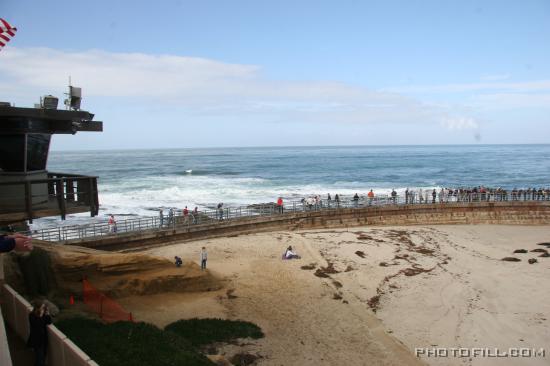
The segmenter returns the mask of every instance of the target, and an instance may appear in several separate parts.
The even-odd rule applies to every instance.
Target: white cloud
[[[406,123],[415,124],[438,123],[450,113],[443,107],[425,104],[413,98],[389,91],[376,91],[331,81],[289,81],[268,79],[263,76],[260,67],[253,65],[232,64],[202,58],[167,55],[154,55],[138,53],[115,53],[98,50],[72,52],[43,48],[10,48],[2,53],[0,73],[0,92],[5,100],[7,96],[36,96],[62,90],[71,76],[74,84],[83,88],[84,97],[93,96],[130,99],[142,102],[146,99],[158,105],[176,106],[205,115],[253,117],[263,121],[354,123]]]
[[[531,92],[550,91],[550,80],[536,80],[538,81],[518,82],[495,82],[473,83],[464,83],[437,85],[399,86],[384,89],[390,92],[405,93],[456,93],[480,91],[518,92]]]
[[[448,117],[441,120],[441,125],[451,130],[477,129],[479,126],[477,122],[473,118],[463,117]]]
[[[510,78],[510,75],[508,74],[491,74],[489,75],[485,75],[480,78],[483,81],[495,81],[506,80]]]
[[[489,94],[477,95],[471,99],[472,100],[467,103],[478,110],[497,110],[501,111],[506,110],[523,108],[534,109],[542,109],[546,110],[550,109],[550,93],[491,93]]]

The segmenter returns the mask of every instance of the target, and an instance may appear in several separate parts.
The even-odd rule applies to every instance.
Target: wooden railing
[[[24,213],[23,218],[32,222],[32,219],[44,216],[61,215],[63,220],[68,212],[84,212],[89,210],[92,216],[98,215],[99,203],[97,185],[97,177],[60,173],[48,173],[46,179],[35,179],[23,181],[17,181],[0,182],[0,189],[12,189],[14,193],[8,198],[4,195],[0,202],[0,214],[9,214]]]

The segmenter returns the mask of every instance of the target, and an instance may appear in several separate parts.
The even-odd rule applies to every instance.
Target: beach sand
[[[229,356],[240,351],[261,356],[259,365],[410,365],[419,364],[450,365],[550,365],[550,354],[543,358],[416,357],[413,349],[429,347],[485,347],[507,351],[509,347],[545,348],[550,352],[550,258],[541,258],[539,251],[513,255],[514,249],[545,249],[536,243],[550,242],[550,228],[537,226],[464,225],[454,226],[363,227],[347,229],[263,233],[177,244],[151,249],[147,253],[168,258],[178,255],[185,261],[198,262],[201,247],[206,246],[209,254],[208,269],[216,276],[226,279],[223,290],[197,293],[165,293],[143,297],[127,297],[118,299],[137,319],[163,326],[178,319],[196,317],[217,317],[250,321],[260,325],[267,337],[257,341],[245,340],[238,344],[218,347],[217,352]],[[281,255],[289,244],[303,257],[299,260],[281,260]],[[521,258],[520,262],[501,261],[503,257]],[[536,258],[539,263],[529,264],[528,258]]]

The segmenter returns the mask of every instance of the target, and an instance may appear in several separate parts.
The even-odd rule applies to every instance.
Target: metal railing
[[[173,215],[156,216],[135,218],[117,221],[115,225],[106,222],[76,225],[59,226],[41,229],[26,233],[35,238],[50,241],[65,241],[108,236],[115,236],[120,234],[153,230],[172,230],[189,228],[203,225],[222,224],[230,220],[274,216],[304,212],[395,205],[425,205],[432,204],[448,205],[475,202],[537,201],[550,201],[550,188],[542,191],[532,191],[511,192],[502,191],[480,192],[446,191],[440,192],[426,191],[420,196],[418,191],[402,195],[376,195],[372,197],[365,195],[357,198],[340,196],[340,200],[316,199],[310,198],[299,201],[286,202],[282,207],[274,203],[262,204],[206,210],[196,212],[192,211],[185,215],[180,211],[174,211]]]

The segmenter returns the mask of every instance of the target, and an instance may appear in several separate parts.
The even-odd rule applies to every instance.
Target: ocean
[[[550,186],[550,145],[453,145],[449,146],[387,146],[295,147],[222,148],[145,150],[79,151],[51,151],[47,170],[54,172],[85,174],[99,176],[100,215],[92,220],[87,214],[71,215],[64,224],[88,222],[94,220],[105,220],[106,215],[113,213],[118,216],[157,216],[159,208],[212,208],[222,201],[227,207],[276,201],[282,195],[287,201],[318,194],[326,197],[327,193],[343,195],[365,194],[372,188],[376,194],[388,194],[393,188],[399,193],[408,188],[470,187],[482,185],[507,188],[535,186]],[[57,217],[35,220],[35,228],[61,223]]]

